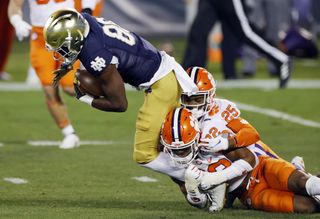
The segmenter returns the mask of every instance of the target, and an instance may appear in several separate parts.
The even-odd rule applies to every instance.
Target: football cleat
[[[12,77],[9,73],[5,72],[0,72],[0,81],[8,81],[12,79]]]
[[[283,88],[285,88],[286,87],[289,80],[291,76],[292,66],[290,58],[289,61],[284,63],[281,65],[280,66],[280,72],[279,76],[280,86],[278,87]]]
[[[59,146],[60,149],[72,149],[80,146],[80,141],[79,137],[75,134],[70,134],[66,136],[65,137]]]
[[[299,170],[305,171],[305,166],[303,158],[299,156],[295,156],[291,161],[291,165],[292,164]]]

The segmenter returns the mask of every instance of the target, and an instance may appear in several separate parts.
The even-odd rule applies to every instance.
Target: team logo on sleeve
[[[101,71],[105,66],[106,68],[106,64],[105,59],[102,58],[98,56],[94,59],[96,60],[90,62],[91,64],[91,68],[92,68],[96,71]]]

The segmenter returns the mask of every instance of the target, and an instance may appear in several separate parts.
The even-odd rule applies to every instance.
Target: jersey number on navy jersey
[[[97,21],[102,24],[103,24],[103,29],[105,34],[110,37],[113,38],[117,39],[131,46],[135,45],[136,44],[135,39],[135,37],[127,30],[119,26],[111,21],[106,21],[105,19],[101,18],[97,18]]]

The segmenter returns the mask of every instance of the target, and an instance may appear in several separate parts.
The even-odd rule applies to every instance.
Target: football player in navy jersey
[[[143,166],[168,175],[181,181],[184,177],[184,171],[174,166],[168,165],[170,157],[163,153],[158,151],[159,137],[162,123],[167,113],[173,108],[178,106],[181,92],[193,93],[199,89],[183,69],[172,57],[157,49],[142,37],[119,26],[111,21],[107,21],[102,18],[97,18],[68,9],[54,12],[47,21],[44,30],[44,36],[47,48],[54,51],[63,61],[61,68],[56,71],[56,82],[68,72],[75,60],[79,59],[88,72],[98,79],[102,85],[102,90],[106,94],[102,97],[96,98],[78,91],[77,99],[93,107],[103,111],[122,112],[127,109],[127,103],[124,82],[145,91],[145,101],[139,110],[137,118],[133,157],[136,162]]]

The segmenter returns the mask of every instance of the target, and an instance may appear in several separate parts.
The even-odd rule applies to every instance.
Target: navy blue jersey
[[[149,82],[159,67],[161,62],[161,57],[158,50],[146,40],[134,33],[126,30],[117,25],[111,21],[107,21],[101,18],[95,18],[83,12],[83,17],[87,20],[90,26],[90,31],[84,43],[82,50],[78,57],[87,70],[96,77],[102,74],[104,70],[111,62],[115,56],[118,60],[118,66],[117,68],[124,82],[137,87],[141,83]]]

